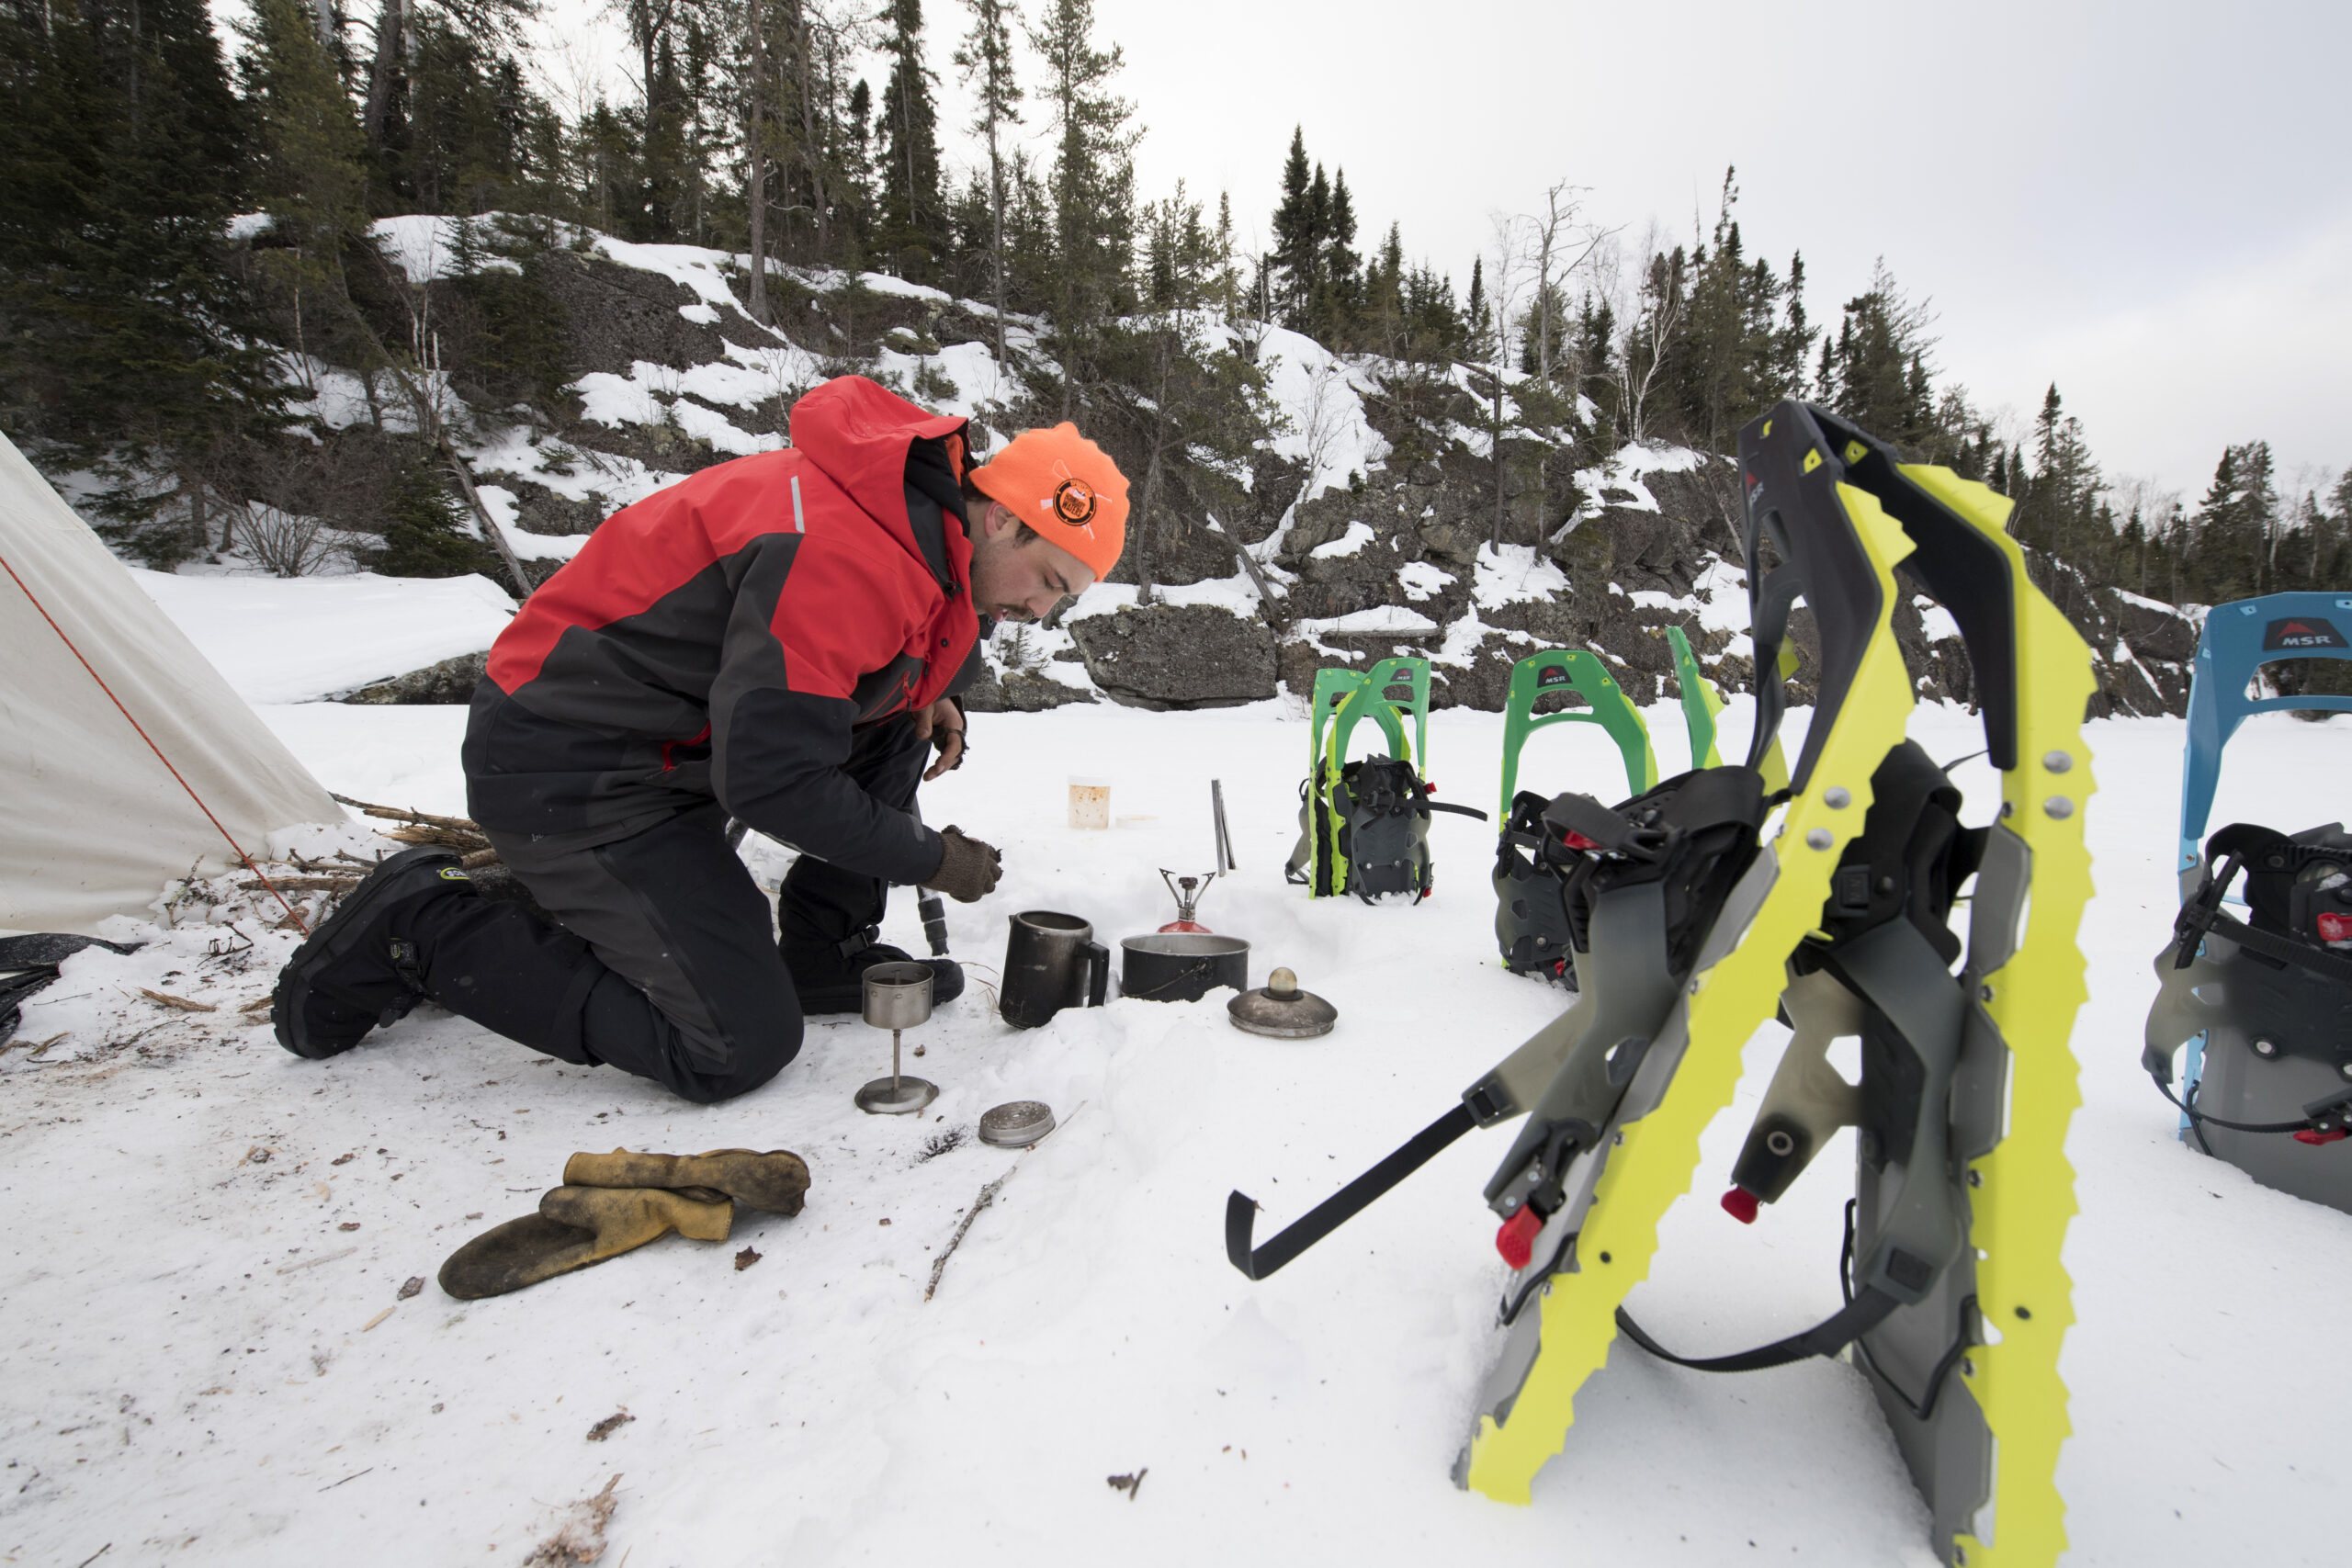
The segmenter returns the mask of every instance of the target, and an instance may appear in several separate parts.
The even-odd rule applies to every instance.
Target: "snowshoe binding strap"
[[[1335,1195],[1261,1246],[1252,1248],[1256,1202],[1236,1190],[1228,1195],[1226,1221],[1227,1259],[1251,1280],[1265,1280],[1394,1188],[1479,1122],[1468,1105],[1457,1105]]]
[[[1655,1355],[1706,1371],[1752,1371],[1841,1350],[1905,1305],[1917,1304],[1960,1254],[1963,1222],[1954,1204],[1948,1145],[1952,1080],[1962,1049],[1965,997],[1948,967],[1962,951],[1947,922],[1958,887],[1975,868],[1984,835],[1958,826],[1959,793],[1918,744],[1907,740],[1890,751],[1871,778],[1872,801],[1861,833],[1841,855],[1821,926],[1791,957],[1782,1012],[1815,1013],[1825,988],[1854,1001],[1828,1027],[1861,1040],[1862,1080],[1858,1092],[1817,1071],[1824,1039],[1792,1043],[1735,1168],[1735,1216],[1752,1221],[1757,1202],[1775,1201],[1838,1125],[1863,1126],[1863,1160],[1885,1189],[1860,1268],[1862,1283],[1839,1314],[1814,1330],[1736,1355],[1693,1359],[1663,1349],[1618,1308],[1617,1326]],[[1840,1260],[1841,1279],[1850,1277],[1856,1247],[1850,1224]]]
[[[1550,803],[1533,791],[1521,791],[1513,798],[1498,842],[1493,882],[1498,900],[1496,935],[1504,964],[1513,974],[1544,976],[1574,989],[1577,983],[1569,963],[1570,935],[1565,896],[1566,869],[1552,857],[1556,837],[1547,829],[1543,816]]]

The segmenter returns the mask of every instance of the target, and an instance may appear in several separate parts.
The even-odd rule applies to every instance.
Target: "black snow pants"
[[[802,855],[785,876],[774,937],[766,899],[727,840],[725,810],[714,800],[626,839],[589,848],[548,852],[527,836],[488,832],[503,863],[561,926],[549,926],[519,905],[458,890],[415,908],[402,934],[417,943],[424,987],[435,1002],[499,1033],[570,1064],[611,1066],[658,1082],[684,1099],[707,1104],[745,1093],[772,1079],[799,1051],[803,1018],[785,954],[835,964],[870,942],[886,906],[888,884]],[[903,715],[857,732],[846,771],[884,805],[911,810],[929,747]]]

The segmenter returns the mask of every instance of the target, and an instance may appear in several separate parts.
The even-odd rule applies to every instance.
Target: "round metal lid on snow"
[[[978,1137],[982,1143],[1007,1147],[1024,1147],[1039,1141],[1055,1129],[1057,1123],[1049,1106],[1036,1100],[1016,1100],[994,1107],[982,1114],[978,1125]]]
[[[1234,1024],[1244,1031],[1271,1037],[1295,1039],[1311,1038],[1329,1032],[1336,1023],[1336,1009],[1325,999],[1299,988],[1295,972],[1285,966],[1273,969],[1265,987],[1242,993],[1228,1002],[1228,1016]]]

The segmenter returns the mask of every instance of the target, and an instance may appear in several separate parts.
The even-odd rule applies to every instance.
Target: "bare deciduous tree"
[[[1524,282],[1528,236],[1527,220],[1519,215],[1494,214],[1492,218],[1493,260],[1489,287],[1494,316],[1490,428],[1494,499],[1489,543],[1498,550],[1503,540],[1507,502],[1503,446],[1504,416],[1504,378],[1509,365],[1515,305]]]
[[[335,547],[336,537],[320,517],[286,512],[260,502],[248,506],[243,536],[244,550],[253,560],[281,579],[307,576],[324,565]]]
[[[1621,306],[1620,320],[1624,323],[1618,359],[1621,399],[1629,438],[1638,441],[1646,434],[1650,398],[1689,304],[1680,249],[1669,254],[1662,248],[1658,229],[1654,221],[1645,231],[1639,265],[1634,268],[1636,296]]]

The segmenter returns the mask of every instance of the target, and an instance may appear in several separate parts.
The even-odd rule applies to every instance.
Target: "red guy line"
[[[258,867],[135,718],[6,560],[0,556],[0,571],[5,570],[55,633],[196,805],[226,840],[241,863],[254,874],[285,908],[289,919],[307,938],[311,929],[262,870]]]

